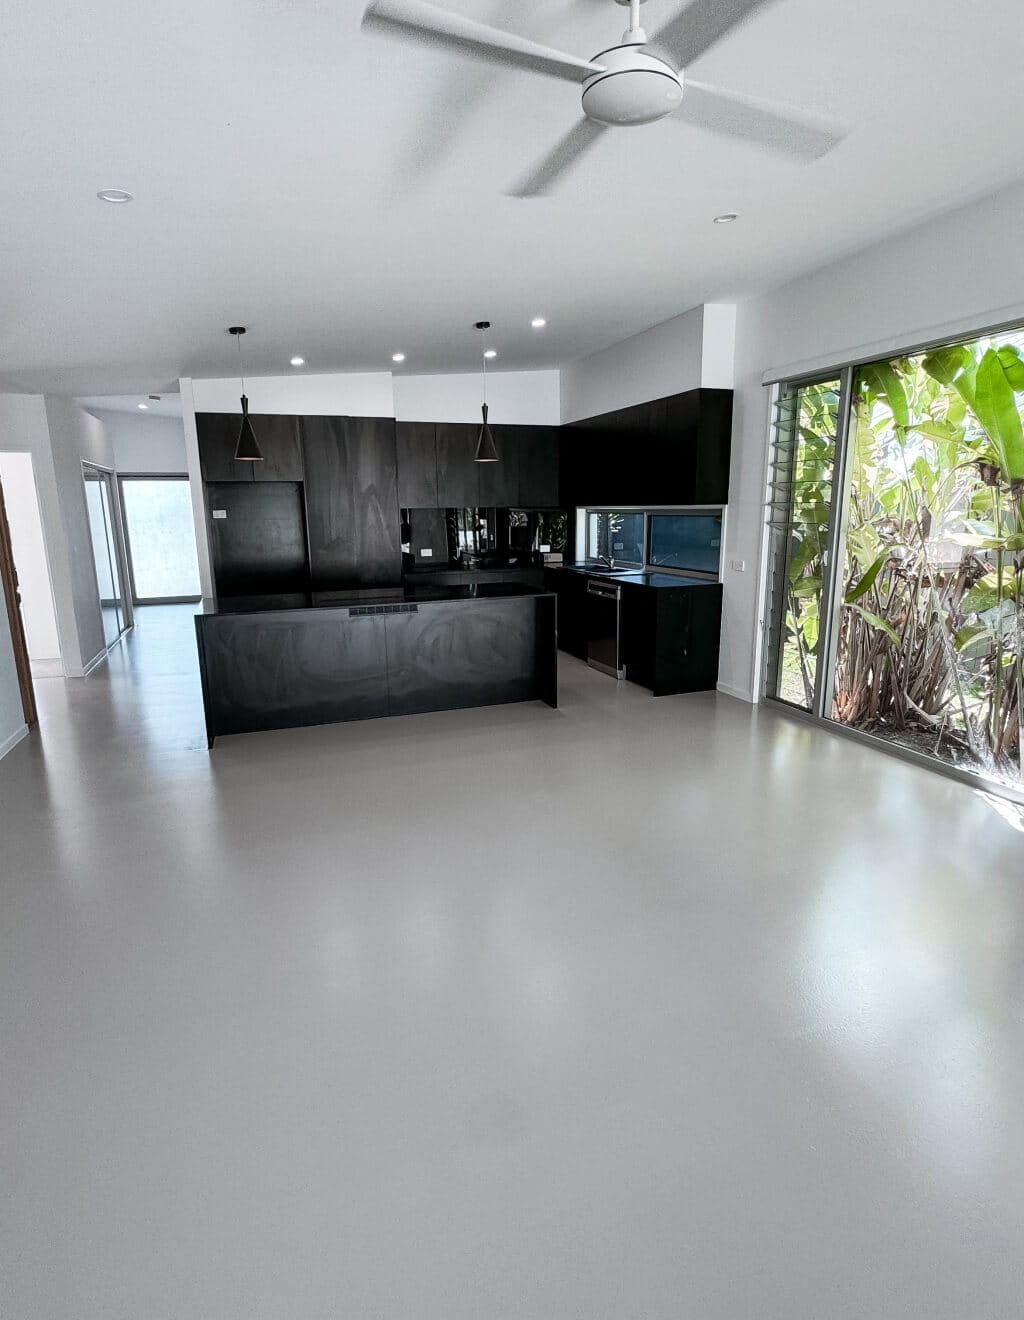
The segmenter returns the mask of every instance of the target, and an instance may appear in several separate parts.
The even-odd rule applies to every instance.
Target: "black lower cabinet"
[[[587,578],[581,574],[548,568],[545,572],[545,590],[554,593],[557,599],[557,628],[559,648],[583,660],[587,660],[586,591]]]
[[[402,604],[235,612],[229,610],[196,615],[196,630],[209,746],[221,735],[532,700],[557,706],[557,662],[554,597],[529,592],[500,599],[466,598]]]
[[[553,614],[554,602],[546,597],[523,597],[504,601],[486,601],[468,609],[461,603],[423,608],[414,613],[397,613],[387,618],[389,710],[396,715],[543,699],[555,705],[554,671],[541,661],[543,638],[554,630],[545,626],[544,613]],[[548,646],[547,661],[555,666],[554,646]]]
[[[716,689],[718,676],[722,599],[722,586],[718,582],[697,585],[664,588],[630,584],[624,586],[622,596],[622,656],[627,679],[650,689],[657,696]]]
[[[336,611],[303,611],[196,617],[206,721],[211,746],[215,736],[388,715],[387,687],[382,678],[386,669],[385,621],[383,615],[346,618],[342,627]]]
[[[650,689],[657,696],[716,689],[718,676],[722,599],[721,583],[682,583],[678,586],[655,586],[623,581],[621,587],[620,657],[628,680]],[[567,569],[552,568],[545,571],[545,589],[557,597],[558,648],[583,660],[588,659],[587,598],[587,575]]]

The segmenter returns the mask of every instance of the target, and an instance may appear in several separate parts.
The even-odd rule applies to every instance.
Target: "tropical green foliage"
[[[847,517],[833,718],[1020,782],[1024,699],[1024,368],[1020,336],[1004,336],[870,365],[857,372],[851,413]],[[802,391],[801,427],[808,429],[806,471],[820,463],[817,494],[794,483],[786,649],[807,693],[815,671],[824,541],[822,506],[827,504],[834,447],[835,421],[826,416],[834,385]]]

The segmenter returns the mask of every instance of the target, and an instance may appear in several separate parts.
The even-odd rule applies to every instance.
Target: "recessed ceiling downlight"
[[[547,319],[538,315],[531,320],[531,327],[535,329],[541,329],[547,326]]]
[[[406,359],[406,355],[401,352],[397,352],[392,355],[392,361],[399,364],[404,362]]]
[[[133,195],[121,189],[103,189],[97,192],[98,199],[113,204],[124,204],[133,201]]]
[[[146,403],[139,403],[137,406],[139,410],[148,410],[149,405]]]
[[[725,212],[714,217],[714,223],[718,225],[726,225],[737,221],[739,217],[738,213],[732,212]]]
[[[305,365],[305,359],[300,356],[293,356],[290,360],[290,364],[294,367],[301,367]]]
[[[490,360],[496,358],[497,354],[497,350],[491,348],[484,351],[483,358]]]

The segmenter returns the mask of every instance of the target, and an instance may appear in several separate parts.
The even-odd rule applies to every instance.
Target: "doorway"
[[[134,605],[189,603],[202,599],[190,487],[187,475],[144,475],[122,474],[119,479],[131,594]]]
[[[105,646],[108,650],[131,625],[131,608],[125,597],[125,579],[120,541],[115,515],[116,501],[113,473],[89,463],[82,464],[93,555],[98,588]]]
[[[0,589],[3,595],[8,619],[25,722],[30,728],[37,723],[37,713],[27,644],[22,616],[18,574],[15,564],[4,496],[3,483],[0,479]]]

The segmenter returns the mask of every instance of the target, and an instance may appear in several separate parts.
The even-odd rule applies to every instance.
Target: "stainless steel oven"
[[[620,637],[621,609],[621,587],[615,583],[591,578],[587,582],[586,620],[588,651],[588,665],[617,679],[625,678],[621,659]]]

